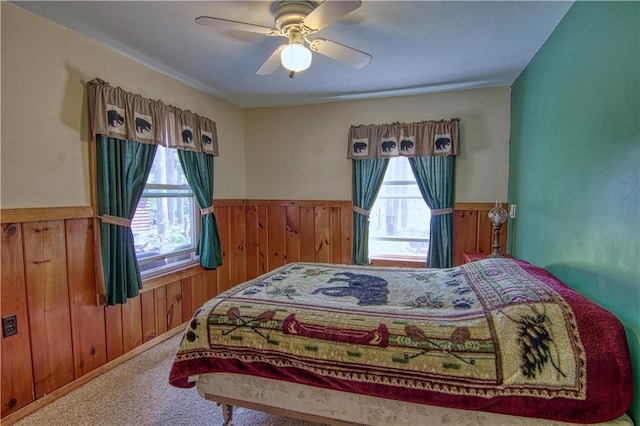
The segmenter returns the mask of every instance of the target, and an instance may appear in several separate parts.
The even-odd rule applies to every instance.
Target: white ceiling
[[[371,63],[363,69],[356,69],[314,52],[312,67],[290,79],[284,68],[265,76],[256,75],[256,71],[276,47],[286,41],[282,38],[237,31],[221,31],[195,24],[194,19],[203,15],[253,23],[269,27],[274,27],[270,1],[20,1],[13,3],[95,40],[215,96],[244,107],[295,105],[349,99],[422,93],[482,87],[510,86],[546,40],[573,3],[563,1],[364,1],[361,7],[315,34],[373,55]]]

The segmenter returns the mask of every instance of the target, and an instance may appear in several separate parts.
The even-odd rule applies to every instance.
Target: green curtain
[[[438,268],[447,268],[452,266],[453,220],[453,180],[454,156],[432,156],[428,157],[422,157],[408,158],[421,193],[428,206],[432,211],[430,226],[430,238],[427,262],[429,267]]]
[[[103,135],[96,135],[96,175],[98,211],[99,217],[110,216],[131,220],[135,214],[136,208],[151,169],[157,146],[153,144],[144,144],[132,141],[110,138]],[[126,303],[127,299],[137,296],[142,288],[142,281],[136,257],[133,236],[130,227],[106,222],[108,218],[102,218],[100,225],[100,238],[107,305],[112,305]]]
[[[198,152],[178,150],[178,156],[187,180],[195,195],[198,204],[201,209],[212,209],[213,204],[214,162],[214,156],[202,152]],[[200,257],[200,264],[207,269],[215,269],[222,265],[222,253],[221,246],[216,218],[212,210],[201,216],[201,232],[197,251]]]
[[[353,160],[354,166],[353,182],[354,228],[353,255],[353,264],[369,264],[368,250],[369,222],[368,213],[374,203],[382,183],[389,162],[389,158],[377,158],[375,159],[363,159]]]

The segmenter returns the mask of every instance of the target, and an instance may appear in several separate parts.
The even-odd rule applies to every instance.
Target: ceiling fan
[[[282,0],[274,2],[271,9],[275,19],[275,28],[258,25],[215,17],[201,16],[195,19],[197,24],[223,29],[227,29],[251,32],[271,36],[280,36],[288,38],[288,43],[279,46],[275,50],[260,67],[257,71],[257,75],[268,75],[277,70],[281,64],[290,71],[289,75],[292,79],[296,72],[302,71],[310,67],[312,56],[311,51],[324,55],[352,66],[359,69],[365,67],[372,59],[372,55],[339,43],[322,38],[309,39],[310,36],[361,6],[361,0],[336,1],[326,0],[319,4],[315,1]],[[305,43],[309,45],[310,50],[306,47]]]

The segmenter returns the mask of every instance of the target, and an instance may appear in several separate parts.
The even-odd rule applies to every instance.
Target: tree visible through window
[[[135,249],[141,273],[147,275],[177,267],[196,260],[196,247],[199,223],[195,215],[199,211],[193,194],[187,182],[178,158],[177,150],[158,146],[153,165],[131,225],[134,237]]]
[[[369,233],[369,258],[400,258],[425,260],[427,256],[430,230],[430,211],[420,192],[407,158],[401,157],[392,157],[389,162],[380,191],[370,212]]]

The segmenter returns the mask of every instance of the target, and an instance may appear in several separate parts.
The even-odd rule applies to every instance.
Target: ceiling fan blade
[[[258,75],[266,75],[271,74],[279,68],[281,64],[280,54],[287,44],[283,44],[274,50],[274,51],[269,57],[261,66],[256,73]]]
[[[280,31],[276,29],[253,24],[225,19],[206,16],[201,16],[195,19],[196,23],[201,25],[214,27],[222,29],[243,31],[257,33],[270,36],[281,35]]]
[[[319,30],[325,27],[356,9],[360,7],[362,3],[360,0],[336,1],[326,0],[318,6],[302,20],[302,24],[312,30]]]
[[[312,41],[310,45],[311,50],[334,59],[348,64],[355,68],[362,68],[369,64],[372,58],[370,54],[363,52],[341,44],[321,38],[319,38]]]

